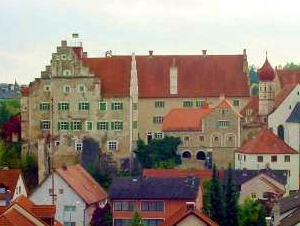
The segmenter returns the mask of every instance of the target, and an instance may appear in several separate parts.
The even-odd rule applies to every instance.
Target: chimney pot
[[[204,56],[206,56],[207,52],[207,50],[202,50],[203,57]]]
[[[63,47],[67,47],[67,41],[66,40],[62,40],[61,43],[62,48]]]
[[[153,56],[153,52],[155,52],[153,50],[149,50],[149,56],[153,57],[151,56]]]

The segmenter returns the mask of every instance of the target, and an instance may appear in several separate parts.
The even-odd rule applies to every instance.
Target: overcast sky
[[[19,83],[27,84],[40,76],[40,72],[50,62],[51,54],[55,51],[61,40],[71,40],[71,33],[79,33],[84,49],[91,56],[103,56],[106,50],[112,50],[114,54],[147,54],[150,49],[154,50],[154,54],[201,54],[201,49],[208,49],[207,54],[242,54],[243,49],[247,48],[248,62],[257,66],[261,66],[265,58],[265,52],[268,51],[268,59],[273,66],[282,65],[288,62],[300,63],[300,23],[299,2],[288,0],[282,1],[270,0],[154,0],[0,0],[0,82],[12,83],[16,78]]]

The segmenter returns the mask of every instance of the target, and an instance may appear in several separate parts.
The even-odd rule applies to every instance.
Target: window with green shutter
[[[99,109],[102,111],[106,111],[107,109],[107,102],[99,102]]]
[[[121,102],[112,102],[111,106],[111,110],[115,110],[114,111],[118,110],[122,110],[123,108],[123,103]]]
[[[108,130],[108,122],[106,121],[98,121],[97,124],[97,130]]]
[[[193,107],[193,101],[183,101],[183,107]]]
[[[68,102],[59,102],[58,105],[58,110],[61,111],[69,110],[70,106]]]
[[[230,126],[230,122],[227,120],[219,120],[217,123],[217,127],[223,128],[228,127]]]
[[[93,130],[93,122],[91,121],[86,121],[86,130],[88,131],[89,130]]]
[[[82,122],[80,121],[72,121],[71,124],[71,130],[76,130],[74,131],[82,130]]]
[[[59,121],[58,124],[58,130],[68,130],[69,128],[69,122],[67,121]]]
[[[88,110],[89,110],[89,102],[79,102],[79,106],[78,104],[79,110],[83,111]]]
[[[49,111],[50,109],[50,103],[48,102],[42,102],[42,104],[41,102],[39,106],[41,111]]]
[[[123,121],[112,121],[111,124],[111,129],[114,130],[123,130]]]

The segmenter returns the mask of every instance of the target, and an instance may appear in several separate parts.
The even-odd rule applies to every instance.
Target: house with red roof
[[[195,109],[200,108],[205,101],[214,106],[218,103],[220,96],[225,96],[230,103],[239,110],[243,107],[250,97],[248,82],[248,67],[246,49],[241,54],[229,55],[210,55],[205,50],[202,54],[190,55],[157,55],[152,51],[145,55],[132,55],[117,56],[109,52],[103,57],[88,57],[82,46],[74,45],[68,45],[66,41],[62,41],[61,46],[52,54],[51,63],[45,70],[41,72],[41,76],[30,83],[29,87],[23,89],[21,103],[23,152],[35,153],[39,162],[39,181],[42,181],[49,170],[48,157],[51,152],[55,167],[59,167],[63,163],[71,165],[78,159],[83,148],[83,138],[90,137],[97,141],[102,152],[111,154],[117,166],[130,157],[136,145],[136,141],[140,138],[148,142],[152,139],[161,139],[164,135],[161,127],[165,116],[172,108],[182,108]],[[53,144],[49,145],[50,140]]]
[[[286,174],[288,175],[287,183],[288,185],[287,190],[299,190],[299,153],[283,141],[271,131],[266,129],[263,129],[252,138],[248,140],[239,148],[237,150],[235,154],[235,169],[241,169],[258,170],[262,169],[281,170],[286,170]]]
[[[0,172],[0,206],[4,206],[7,205],[21,195],[27,197],[27,192],[23,176],[22,175],[21,170],[17,169],[1,169]]]
[[[278,92],[286,86],[289,86],[294,85],[300,83],[300,70],[298,69],[283,69],[275,68],[276,75],[275,77],[276,91]]]
[[[63,226],[60,222],[55,219],[55,205],[38,205],[34,203],[27,198],[25,196],[21,195],[13,201],[10,205],[0,209],[0,225],[3,226]]]
[[[162,130],[166,135],[171,136],[180,137],[182,141],[178,151],[182,158],[183,163],[183,167],[190,168],[203,168],[212,166],[212,162],[216,163],[219,168],[228,166],[228,164],[234,162],[234,150],[240,146],[240,122],[241,116],[235,109],[227,99],[223,99],[214,107],[205,104],[202,108],[194,109],[180,108],[172,109],[164,118],[162,126]]]
[[[98,207],[103,208],[107,203],[107,193],[89,174],[83,167],[79,165],[68,166],[64,166],[55,170],[52,174],[45,179],[33,193],[30,197],[32,201],[40,205],[44,204],[48,205],[54,203],[56,206],[56,213],[55,218],[65,225],[75,225],[82,226],[89,225],[94,211]]]

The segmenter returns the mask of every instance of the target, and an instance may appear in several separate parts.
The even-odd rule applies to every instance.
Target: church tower
[[[268,114],[272,111],[274,107],[275,95],[275,84],[274,80],[275,76],[275,73],[266,56],[266,59],[262,67],[258,70],[259,84],[259,115],[262,122],[267,122],[267,118]]]

